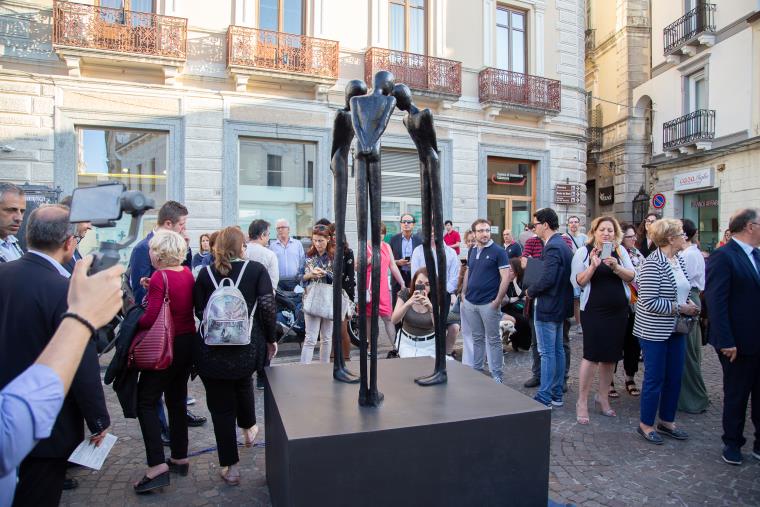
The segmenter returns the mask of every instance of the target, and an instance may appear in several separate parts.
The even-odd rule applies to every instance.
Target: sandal
[[[636,397],[640,396],[640,390],[636,385],[635,381],[631,380],[629,380],[625,382],[625,387],[627,391],[630,396]]]
[[[236,468],[233,472],[230,467],[222,467],[219,473],[221,477],[227,485],[236,486],[240,484],[240,475],[238,470]]]
[[[608,397],[611,398],[619,398],[620,395],[619,394],[616,390],[614,386],[615,385],[611,383],[610,386],[610,388],[608,392]]]
[[[160,474],[155,477],[151,478],[146,475],[137,483],[133,485],[134,491],[138,494],[142,494],[158,489],[169,486],[170,482],[170,472],[167,471]]]
[[[259,431],[258,425],[254,424],[251,428],[243,429],[244,443],[245,447],[251,448]]]
[[[578,424],[583,425],[587,425],[590,423],[590,419],[588,415],[588,409],[586,409],[586,415],[584,416],[578,414],[579,410],[579,405],[580,404],[576,403],[576,420]]]

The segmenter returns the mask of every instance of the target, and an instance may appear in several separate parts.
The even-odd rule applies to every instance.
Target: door
[[[514,239],[518,240],[519,236],[524,230],[525,226],[530,222],[532,215],[532,200],[523,198],[505,197],[494,195],[488,195],[487,216],[492,224],[492,232],[491,236],[493,241],[498,244],[503,244],[502,233],[505,230],[510,230]]]

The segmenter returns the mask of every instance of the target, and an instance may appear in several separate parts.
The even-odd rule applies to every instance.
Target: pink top
[[[169,287],[170,310],[174,323],[175,335],[191,334],[195,332],[195,324],[193,310],[193,293],[194,277],[188,268],[184,267],[182,271],[165,270]],[[164,300],[164,287],[162,271],[156,270],[151,277],[147,297],[147,307],[139,322],[139,329],[144,330],[150,328],[157,318]]]
[[[380,271],[381,275],[380,286],[379,311],[379,316],[384,317],[390,317],[392,313],[392,309],[390,288],[388,281],[388,277],[392,255],[391,249],[388,243],[382,241],[380,251]],[[372,249],[370,245],[367,246],[367,255],[370,263],[367,268],[367,288],[371,293],[371,263]],[[366,306],[366,312],[369,316],[371,312],[371,307],[369,303]]]

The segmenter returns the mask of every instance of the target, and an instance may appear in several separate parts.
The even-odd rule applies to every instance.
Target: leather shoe
[[[686,440],[689,438],[688,433],[683,430],[676,428],[672,429],[662,424],[658,424],[657,429],[658,432],[677,440]]]
[[[524,387],[529,388],[531,388],[536,387],[540,385],[540,379],[536,377],[533,377],[524,383]]]
[[[78,480],[75,478],[66,478],[63,483],[63,490],[71,490],[76,489],[79,485]]]
[[[205,424],[207,420],[207,418],[203,416],[197,416],[188,410],[187,410],[186,414],[187,418],[187,423],[189,427],[197,427],[201,426]]]

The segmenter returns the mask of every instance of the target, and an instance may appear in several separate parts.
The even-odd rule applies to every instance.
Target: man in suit
[[[760,208],[748,208],[737,211],[730,220],[729,229],[733,237],[726,245],[714,251],[708,259],[706,270],[705,295],[709,321],[709,340],[718,353],[723,372],[724,393],[723,416],[723,459],[727,464],[740,465],[743,460],[741,448],[746,441],[743,435],[748,399],[752,397],[751,417],[755,430],[752,456],[760,461],[760,338],[753,318],[760,295]]]
[[[415,218],[410,214],[405,214],[401,216],[400,223],[401,232],[391,237],[389,243],[396,263],[407,286],[411,283],[411,257],[415,248],[422,244],[422,238],[417,234],[413,234],[413,230],[416,222]],[[394,308],[396,302],[397,294],[401,288],[394,279],[392,286],[392,303]]]
[[[26,206],[26,202],[24,192],[21,188],[11,183],[0,182],[0,263],[6,263],[20,258],[24,253],[21,249],[15,236],[18,232],[21,226]]]
[[[4,280],[0,288],[0,389],[6,385],[35,361],[53,335],[67,309],[68,273],[62,265],[71,259],[76,243],[74,237],[75,227],[69,223],[68,208],[58,205],[43,205],[33,211],[29,216],[26,232],[28,251],[20,260],[0,265],[0,279]],[[104,438],[110,424],[100,377],[99,365],[94,343],[89,342],[68,395],[49,438],[42,440],[22,463],[19,469],[19,479],[14,505],[58,506],[65,476],[68,456],[84,438],[84,420],[97,445]]]
[[[70,261],[64,264],[64,268],[71,274],[77,261],[81,260],[83,257],[78,249],[78,246],[92,228],[91,222],[82,222],[76,224],[76,232],[74,236],[77,244]],[[72,200],[72,196],[65,196],[59,203],[70,208]]]

